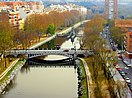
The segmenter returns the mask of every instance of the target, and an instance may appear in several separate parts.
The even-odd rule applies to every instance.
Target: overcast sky
[[[132,2],[132,0],[118,0],[118,2],[129,2],[127,1]],[[50,0],[53,1],[75,1],[73,0]],[[51,1],[49,0],[42,0],[45,1]],[[104,0],[97,0],[100,1],[106,1]],[[80,1],[85,1],[83,0],[77,0]],[[93,1],[95,1],[95,0],[91,0]],[[92,1],[90,0],[88,0],[90,1]]]

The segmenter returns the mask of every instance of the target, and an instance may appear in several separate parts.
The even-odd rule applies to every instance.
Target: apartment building
[[[21,29],[23,29],[24,25],[24,22],[27,16],[33,13],[42,13],[44,8],[43,3],[41,2],[23,2],[19,1],[21,2],[0,2],[0,21],[9,21],[10,25],[16,30]]]
[[[9,22],[9,13],[5,11],[1,12],[0,13],[0,22],[5,21]]]
[[[132,58],[132,32],[127,32],[126,35],[126,55],[128,58]]]

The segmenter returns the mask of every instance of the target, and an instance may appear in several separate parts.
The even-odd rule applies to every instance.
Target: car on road
[[[123,60],[124,64],[128,67],[131,67],[132,65],[131,63],[125,60]]]
[[[117,59],[120,61],[122,61],[122,59],[120,58]]]
[[[119,58],[123,59],[122,53],[121,55],[120,53]]]
[[[118,71],[122,71],[122,67],[121,69],[119,65],[114,65],[115,67]]]
[[[129,87],[132,93],[132,84],[130,85],[129,86]]]
[[[116,51],[119,53],[117,54],[120,54],[125,53],[123,52],[125,51],[121,50]]]
[[[115,51],[116,51],[116,47],[112,46],[112,50]]]
[[[65,50],[62,51],[64,52],[69,52],[69,50],[67,49]]]
[[[119,71],[119,72],[123,77],[124,78],[126,74],[125,73],[124,71],[120,70]]]
[[[127,83],[131,83],[130,78],[126,77],[125,76],[125,80]]]

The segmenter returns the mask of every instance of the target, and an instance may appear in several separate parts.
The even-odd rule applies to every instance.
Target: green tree
[[[54,35],[56,30],[56,28],[54,24],[50,24],[47,29],[47,34],[49,34]]]
[[[124,36],[122,32],[121,34],[122,31],[121,28],[113,26],[110,28],[111,35],[110,33],[111,37],[116,44],[118,44],[118,48],[121,49],[121,48],[123,41]]]

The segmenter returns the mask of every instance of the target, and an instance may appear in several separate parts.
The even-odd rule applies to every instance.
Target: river
[[[47,67],[47,64],[37,65],[24,65],[22,68],[11,82],[7,87],[4,94],[0,96],[0,98],[77,98],[78,96],[77,91],[78,93],[78,86],[77,69],[73,68],[76,66],[72,65],[68,65],[54,64],[50,63]],[[70,47],[71,48],[76,47],[76,49],[79,48],[78,41],[79,41],[78,38],[76,38],[74,43],[71,43],[70,39],[64,42],[65,38],[58,38],[53,41],[55,45],[56,43],[62,46],[60,47],[63,49]],[[62,56],[47,56],[45,59],[47,60],[58,59],[62,58]],[[44,45],[43,49],[48,47]],[[75,45],[77,46],[74,46]]]

